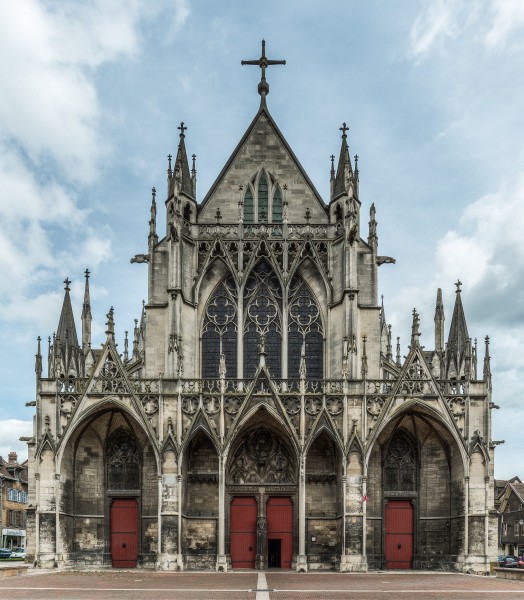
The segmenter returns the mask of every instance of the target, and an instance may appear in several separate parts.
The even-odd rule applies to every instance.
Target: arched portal
[[[464,469],[461,451],[455,438],[447,425],[429,407],[413,406],[404,412],[393,417],[382,430],[371,451],[368,462],[367,497],[367,551],[369,568],[451,569],[463,551],[465,502]]]
[[[158,494],[149,492],[156,489],[156,476],[157,468],[155,452],[143,428],[124,410],[115,406],[104,408],[79,425],[69,438],[61,462],[61,480],[64,491],[62,497],[66,503],[60,523],[60,537],[64,558],[69,564],[90,565],[111,565],[115,567],[132,567],[154,563],[156,559],[157,537]]]
[[[277,422],[264,410],[259,410],[241,430],[232,446],[226,468],[226,492],[228,511],[228,545],[232,568],[291,568],[296,545],[296,531],[297,469],[297,458],[295,449],[287,441],[289,436]]]

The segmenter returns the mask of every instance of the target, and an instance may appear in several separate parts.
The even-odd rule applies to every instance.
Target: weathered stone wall
[[[338,519],[333,519],[307,518],[307,539],[306,550],[308,557],[308,568],[312,570],[327,569],[333,569],[337,560],[337,556],[340,555],[340,530],[338,526]]]

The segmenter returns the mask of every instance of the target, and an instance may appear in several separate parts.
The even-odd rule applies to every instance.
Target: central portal
[[[276,568],[291,569],[293,550],[293,505],[290,497],[270,497],[264,507],[260,507],[255,497],[233,497],[230,507],[230,552],[232,568],[254,568],[265,563],[268,568]],[[260,514],[259,508],[263,508],[264,514]]]

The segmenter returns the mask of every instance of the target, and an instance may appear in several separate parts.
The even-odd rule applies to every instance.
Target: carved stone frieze
[[[158,397],[152,396],[145,396],[141,398],[142,405],[147,416],[151,416],[157,412],[159,407]]]
[[[343,400],[339,397],[328,397],[326,400],[326,407],[328,412],[333,416],[339,415],[343,409]]]
[[[386,398],[375,396],[367,398],[367,411],[370,416],[375,420],[377,419],[381,412]]]

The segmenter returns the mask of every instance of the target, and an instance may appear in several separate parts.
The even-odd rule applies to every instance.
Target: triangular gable
[[[399,407],[407,401],[401,399],[406,397],[410,405],[413,401],[427,405],[440,413],[449,427],[455,431],[459,440],[464,444],[461,431],[456,420],[456,416],[444,398],[431,372],[420,346],[415,345],[411,349],[403,365],[397,381],[391,388],[380,412],[377,416],[375,425],[373,429],[371,445],[382,429],[382,425],[389,420],[393,414],[398,414]]]
[[[307,434],[307,440],[305,446],[307,452],[315,439],[320,434],[322,430],[326,430],[339,447],[342,452],[343,446],[343,442],[334,422],[327,410],[323,409],[311,425]]]
[[[133,390],[124,366],[113,342],[109,340],[103,346],[103,350],[99,355],[92,374],[80,399],[74,408],[63,433],[74,429],[75,425],[82,419],[86,411],[92,406],[98,404],[101,397],[107,405],[112,402],[116,404],[126,405],[147,431],[151,440],[157,442],[157,435],[141,401],[137,397]],[[61,444],[65,441],[68,436],[62,435]]]
[[[318,192],[268,111],[267,107],[261,106],[245,133],[222,170],[206,195],[199,208],[199,217],[205,217],[205,221],[214,221],[216,208],[220,208],[221,213],[226,222],[233,222],[237,221],[238,205],[230,207],[234,218],[228,219],[226,213],[227,207],[224,202],[224,198],[230,198],[233,190],[238,194],[238,186],[245,183],[244,179],[240,180],[241,175],[234,165],[243,163],[251,176],[264,166],[270,171],[274,170],[277,176],[281,166],[292,170],[293,174],[288,185],[301,179],[303,183],[303,187],[301,199],[301,212],[305,211],[308,195],[311,201],[312,218],[315,222],[315,213],[321,216],[323,221],[327,219],[325,204]],[[262,137],[272,137],[271,152],[275,151],[275,157],[273,161],[264,147],[260,148],[260,140],[256,131],[257,127],[263,130]],[[221,195],[219,190],[226,185],[228,190]]]

